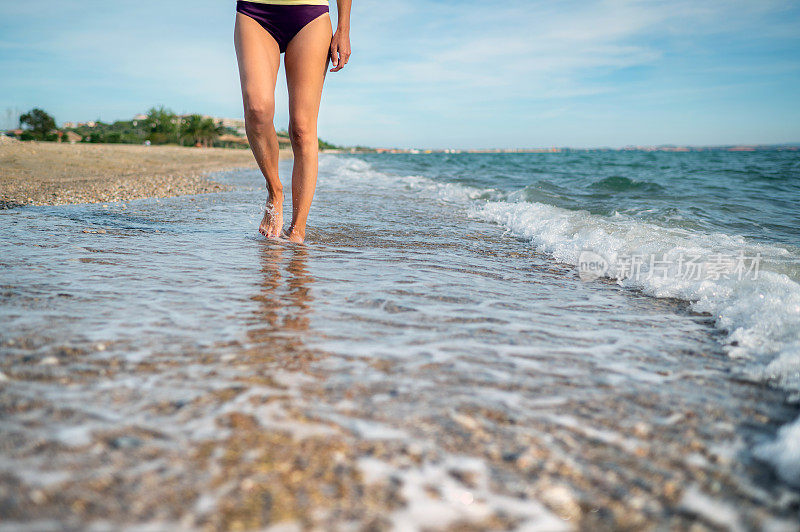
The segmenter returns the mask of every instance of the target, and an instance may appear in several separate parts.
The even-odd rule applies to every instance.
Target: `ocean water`
[[[631,151],[536,154],[395,156],[389,161],[373,161],[399,175],[419,176],[418,188],[436,189],[440,197],[454,200],[460,195],[468,198],[467,207],[470,217],[493,222],[559,262],[578,265],[581,251],[591,251],[605,258],[609,268],[604,275],[621,285],[657,297],[690,301],[693,310],[712,315],[716,327],[725,332],[724,349],[733,362],[732,368],[786,390],[794,401],[800,400],[800,155],[797,151],[717,152],[676,153]],[[800,420],[793,426],[782,429],[780,442],[762,447],[759,454],[773,463],[786,480],[800,486]],[[726,261],[728,268],[706,270],[711,265]],[[680,259],[697,265],[694,269],[680,268]],[[641,264],[638,271],[620,257]]]
[[[7,527],[39,529],[74,527],[260,528],[273,524],[413,530],[463,527],[542,530],[701,525],[731,529],[796,530],[800,510],[800,154],[771,152],[324,155],[306,246],[266,241],[256,233],[264,191],[254,170],[220,174],[235,190],[218,194],[117,204],[22,208],[0,212],[0,413],[0,507]],[[603,267],[587,271],[588,258]]]

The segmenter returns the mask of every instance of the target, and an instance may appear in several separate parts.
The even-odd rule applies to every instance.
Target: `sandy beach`
[[[153,197],[166,197],[224,191],[224,186],[207,178],[209,172],[242,167],[257,167],[249,150],[168,146],[148,146],[117,144],[75,144],[5,141],[0,143],[0,209],[23,205],[51,205],[123,201]],[[281,150],[281,159],[291,159],[291,150]]]

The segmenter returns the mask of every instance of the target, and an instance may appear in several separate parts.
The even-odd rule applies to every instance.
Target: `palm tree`
[[[204,147],[208,147],[218,138],[221,133],[221,128],[217,126],[212,118],[205,118],[200,115],[194,114],[183,119],[180,128],[180,136],[182,140],[188,141],[192,145],[196,145],[200,144]]]

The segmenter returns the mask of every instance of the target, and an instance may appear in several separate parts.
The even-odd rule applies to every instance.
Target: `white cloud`
[[[413,91],[418,88],[430,91],[438,86],[447,91],[457,86],[463,91],[493,87],[513,87],[524,82],[547,97],[552,95],[552,82],[556,80],[561,90],[583,94],[594,76],[622,68],[652,65],[664,55],[656,39],[670,34],[707,33],[737,30],[761,14],[782,8],[787,2],[739,2],[637,1],[615,0],[572,2],[448,3],[449,9],[435,3],[404,3],[406,10],[400,15],[380,7],[386,3],[374,0],[361,2],[363,11],[373,11],[364,23],[355,20],[356,33],[373,33],[363,45],[370,48],[369,57],[380,60],[359,71],[355,83],[384,84]],[[435,35],[427,34],[428,25],[417,22],[427,16],[445,20]],[[384,32],[386,20],[380,16],[388,11],[395,23],[394,31]],[[354,59],[364,52],[356,46]]]

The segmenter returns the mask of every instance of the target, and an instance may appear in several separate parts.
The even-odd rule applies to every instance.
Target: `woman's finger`
[[[333,63],[335,67],[330,70],[332,72],[337,72],[343,68],[346,62],[342,53],[337,50],[338,57],[337,60]]]
[[[338,66],[339,62],[338,44],[333,44],[331,47],[330,55],[332,64],[334,68]]]

